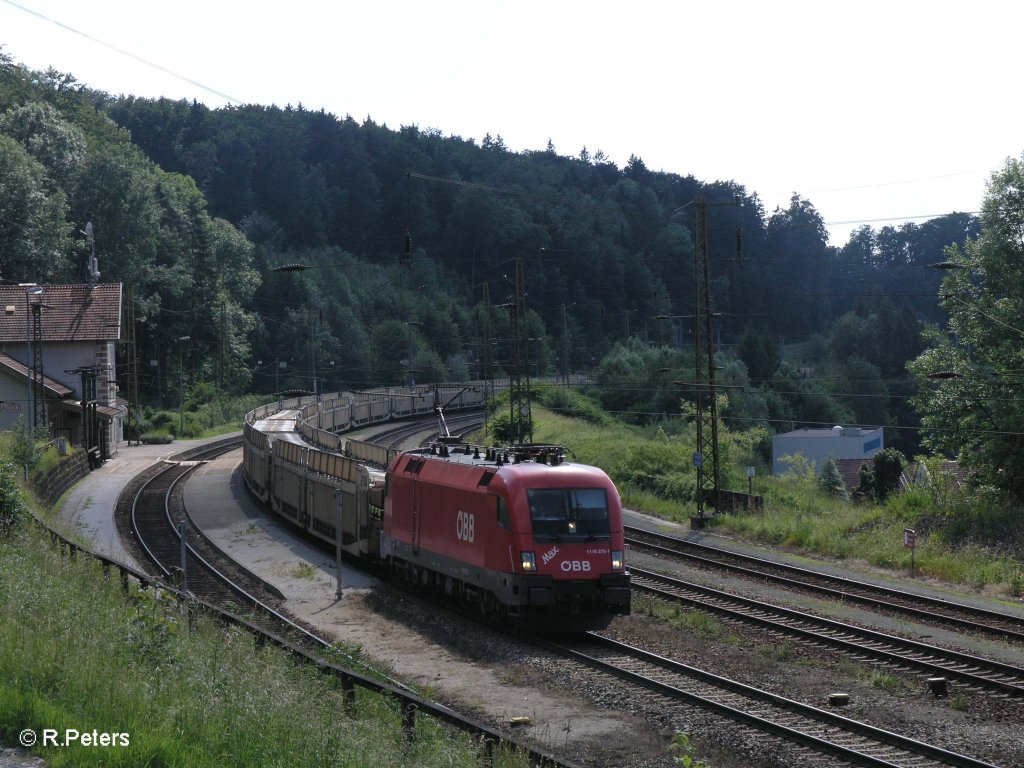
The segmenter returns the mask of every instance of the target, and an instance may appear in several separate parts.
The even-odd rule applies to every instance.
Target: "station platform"
[[[310,608],[314,610],[324,609],[337,601],[337,569],[333,554],[302,539],[285,521],[275,517],[247,493],[242,475],[242,452],[240,448],[202,465],[189,478],[184,491],[185,507],[196,526],[218,547],[242,566],[283,593],[293,613],[306,614]],[[374,588],[376,581],[363,573],[342,564],[342,593],[352,590],[364,591]]]
[[[115,508],[121,493],[132,479],[148,467],[170,456],[200,445],[221,439],[225,436],[195,440],[179,440],[169,444],[157,445],[134,445],[129,448],[125,442],[120,443],[114,456],[92,471],[65,494],[56,512],[56,518],[71,528],[81,530],[89,541],[88,546],[98,553],[139,570],[144,570],[128,552],[121,542],[114,519]]]

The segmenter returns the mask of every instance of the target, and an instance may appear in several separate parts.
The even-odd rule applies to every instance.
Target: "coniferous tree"
[[[824,462],[819,479],[819,483],[822,489],[831,496],[847,500],[849,496],[842,477],[833,458],[829,458]]]

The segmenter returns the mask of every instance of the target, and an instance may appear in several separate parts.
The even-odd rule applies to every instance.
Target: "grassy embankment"
[[[35,526],[25,522],[5,533],[0,513],[0,743],[16,745],[23,729],[32,729],[41,741],[44,729],[55,729],[63,740],[67,728],[86,733],[128,734],[128,745],[36,748],[51,768],[62,766],[179,766],[190,768],[239,766],[475,766],[475,748],[468,737],[441,729],[427,718],[417,718],[417,738],[411,743],[403,739],[400,714],[393,703],[357,688],[356,717],[346,717],[340,686],[308,666],[296,666],[284,653],[268,646],[256,651],[251,635],[199,618],[190,629],[176,605],[135,589],[126,597],[117,579],[105,580],[100,567],[88,558],[62,559]],[[512,767],[527,764],[521,757],[502,755],[496,764]]]
[[[772,478],[742,435],[729,434],[722,444],[723,473],[731,477],[722,487],[745,491],[748,485],[742,471],[746,465],[760,464],[752,485],[754,493],[764,496],[765,510],[761,513],[718,515],[710,522],[711,530],[813,556],[859,561],[906,575],[911,570],[910,551],[903,547],[903,528],[914,528],[918,535],[913,567],[917,576],[966,585],[998,594],[1019,596],[1024,588],[1024,563],[1001,543],[1014,540],[1012,535],[996,535],[997,531],[1021,532],[1013,521],[1016,510],[1002,510],[980,495],[943,491],[939,480],[932,489],[920,488],[894,495],[884,505],[844,501],[830,497],[821,489],[813,472]],[[686,522],[695,511],[693,495],[696,474],[692,466],[693,432],[667,436],[662,429],[629,426],[609,419],[574,419],[534,406],[535,441],[567,445],[580,461],[600,466],[617,482],[625,506],[678,522]]]

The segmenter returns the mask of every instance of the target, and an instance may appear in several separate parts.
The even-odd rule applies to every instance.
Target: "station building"
[[[46,428],[52,438],[64,438],[72,444],[96,449],[102,459],[112,455],[123,436],[125,408],[119,401],[116,381],[115,348],[121,337],[122,284],[91,284],[38,285],[32,284],[0,285],[0,396],[0,430],[12,430],[22,420]]]

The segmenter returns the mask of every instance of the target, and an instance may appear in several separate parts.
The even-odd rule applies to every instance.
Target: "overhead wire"
[[[37,17],[67,31],[80,36],[96,44],[139,62],[151,68],[194,86],[236,105],[243,105],[243,101],[194,79],[181,74],[173,70],[144,58],[136,54],[93,36],[58,20],[51,18],[40,12],[10,0],[1,0],[7,4],[24,12]]]

